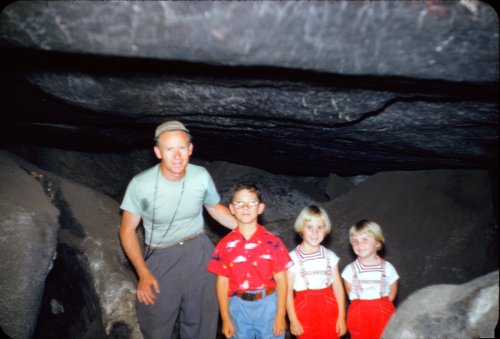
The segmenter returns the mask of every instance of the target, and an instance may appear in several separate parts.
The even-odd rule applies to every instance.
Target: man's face
[[[169,180],[176,181],[182,179],[185,173],[186,168],[193,150],[193,146],[189,141],[188,135],[182,131],[169,131],[163,133],[159,136],[157,144],[154,149],[157,158],[161,160],[162,172]]]

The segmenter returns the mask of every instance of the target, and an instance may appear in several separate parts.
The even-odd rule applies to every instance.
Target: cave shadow
[[[43,339],[47,338],[58,339],[91,337],[96,338],[107,338],[102,322],[99,304],[91,283],[85,271],[80,265],[77,258],[78,254],[76,250],[67,246],[58,244],[57,249],[58,255],[46,279],[44,293],[42,299],[38,321],[32,339]]]

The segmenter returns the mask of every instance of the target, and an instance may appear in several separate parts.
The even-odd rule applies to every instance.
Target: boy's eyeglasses
[[[246,201],[248,202],[240,201],[233,201],[232,203],[234,207],[238,209],[242,208],[246,205],[248,208],[252,208],[258,205],[259,203],[259,201],[255,201],[251,200],[253,201]]]

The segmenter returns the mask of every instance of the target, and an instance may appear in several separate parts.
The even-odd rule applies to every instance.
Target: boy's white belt
[[[148,245],[150,248],[155,249],[162,249],[170,247],[176,245],[182,245],[186,242],[195,238],[205,233],[204,229],[201,229],[201,230],[191,235],[173,243],[170,243],[156,246]]]

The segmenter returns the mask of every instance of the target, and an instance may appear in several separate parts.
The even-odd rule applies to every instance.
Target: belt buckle
[[[248,293],[246,292],[239,295],[239,296],[242,300],[249,301],[257,301],[263,298],[266,295],[263,295],[263,292],[252,293]]]
[[[192,235],[178,241],[177,244],[181,245],[181,247],[184,243],[197,237],[204,233],[204,231],[203,229],[197,232],[198,233],[192,234]]]
[[[241,299],[247,301],[254,301],[258,300],[256,294],[248,293],[242,293],[241,295]]]

